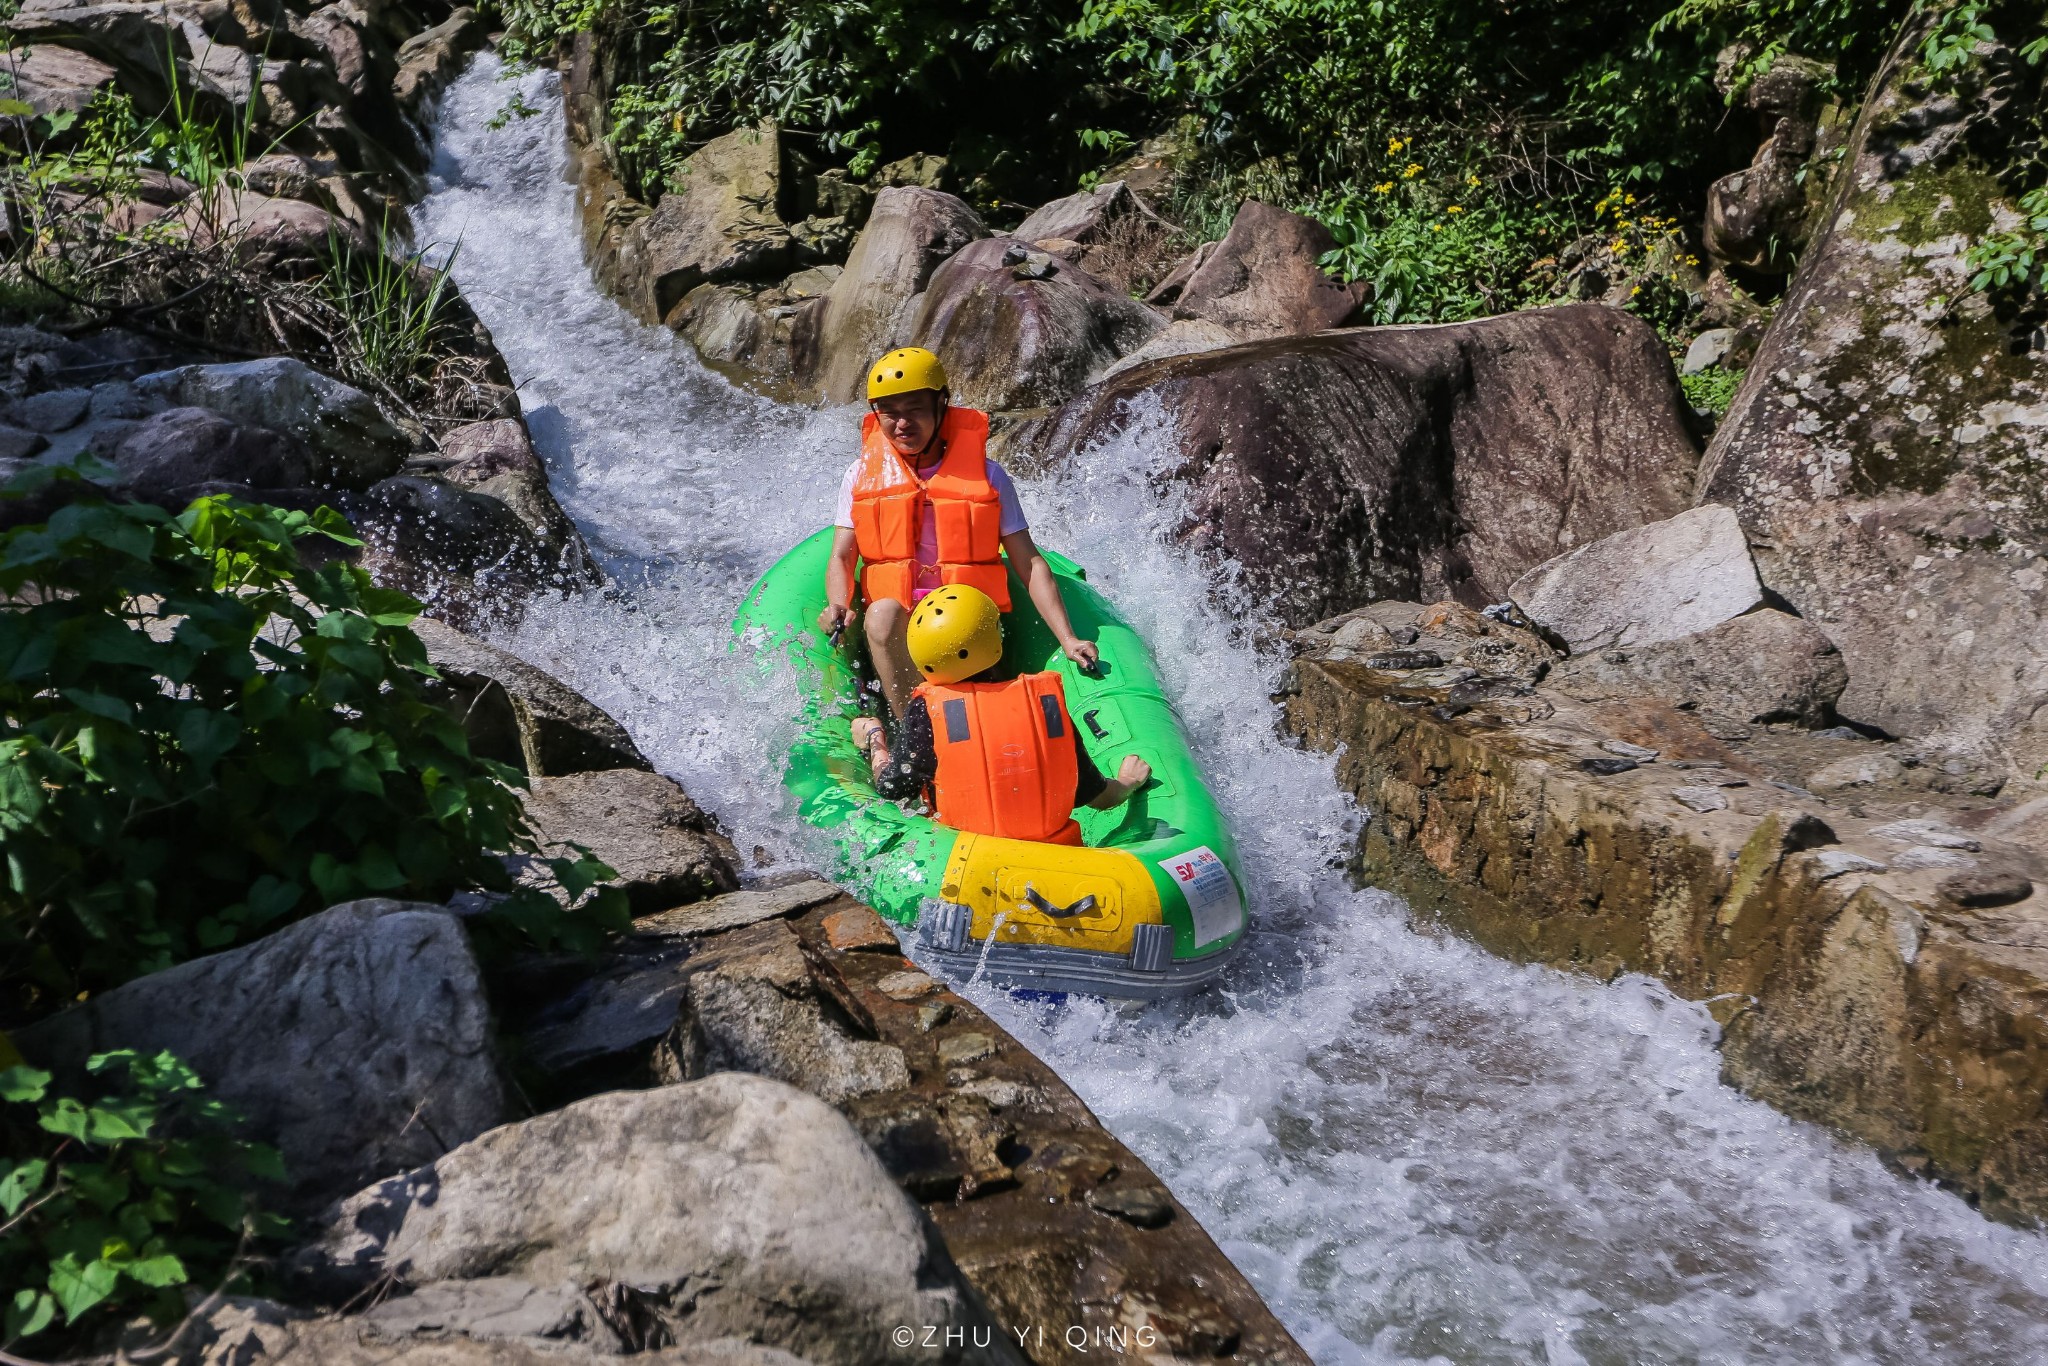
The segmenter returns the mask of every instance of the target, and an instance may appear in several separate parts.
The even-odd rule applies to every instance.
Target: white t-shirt
[[[1012,479],[993,459],[985,460],[986,478],[999,497],[1000,514],[999,535],[1006,536],[1029,529]],[[915,591],[918,595],[940,586],[937,569],[938,557],[935,522],[925,517],[921,522]],[[853,528],[853,501],[862,461],[858,457],[847,469],[838,498],[835,526],[849,530]]]

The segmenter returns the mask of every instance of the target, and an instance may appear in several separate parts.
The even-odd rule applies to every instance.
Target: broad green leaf
[[[102,1260],[83,1262],[74,1254],[67,1253],[51,1265],[48,1280],[49,1291],[65,1314],[67,1324],[75,1322],[79,1316],[107,1298],[116,1288],[119,1270]]]
[[[130,1261],[121,1267],[122,1273],[142,1284],[158,1288],[185,1283],[189,1278],[184,1264],[174,1255],[167,1253]]]
[[[35,1158],[15,1164],[0,1182],[0,1211],[11,1219],[29,1199],[40,1192],[49,1170],[47,1159]]]
[[[48,1327],[54,1320],[57,1306],[53,1298],[46,1292],[29,1288],[23,1288],[16,1291],[8,1307],[5,1324],[5,1330],[10,1340],[30,1337]]]
[[[0,1100],[17,1103],[31,1103],[42,1099],[52,1078],[50,1073],[22,1064],[0,1070]]]

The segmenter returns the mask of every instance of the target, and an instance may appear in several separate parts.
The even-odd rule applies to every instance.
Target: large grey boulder
[[[607,713],[546,672],[435,619],[421,617],[411,627],[425,645],[452,708],[460,714],[473,751],[511,765],[533,777],[625,768],[652,768],[625,729]]]
[[[293,436],[322,461],[324,476],[333,483],[357,489],[396,471],[411,447],[409,436],[387,418],[370,395],[291,358],[275,357],[258,360],[182,367],[145,375],[134,381],[134,388],[145,396],[178,405],[205,408],[242,423],[262,426]]]
[[[687,158],[679,174],[680,189],[662,195],[651,214],[635,227],[644,271],[630,304],[646,320],[664,320],[685,295],[702,283],[742,279],[773,279],[789,269],[795,244],[777,211],[783,195],[779,130],[771,122],[755,128],[739,129],[711,141]]]
[[[1531,621],[1564,642],[1572,654],[1676,639],[1708,629],[1761,605],[1765,599],[1741,526],[1730,508],[1709,504],[1661,521],[1619,531],[1533,568],[1510,585],[1508,596]]]
[[[675,1027],[690,977],[733,959],[759,954],[758,969],[775,976],[777,988],[791,999],[810,999],[811,1014],[819,1014],[804,963],[786,927],[763,925],[840,896],[838,888],[812,879],[789,886],[733,892],[636,921],[633,938],[561,996],[542,1003],[522,1032],[522,1054],[545,1071],[557,1073],[637,1052],[644,1056]],[[724,1068],[668,1069],[667,1081],[703,1075],[710,1070],[757,1070],[824,1095],[800,1076],[773,1068],[730,1066]]]
[[[138,499],[180,509],[207,487],[225,484],[239,485],[245,490],[298,488],[315,483],[322,466],[301,442],[265,427],[235,422],[205,408],[175,407],[137,421],[121,420],[103,425],[93,436],[99,452],[117,472],[116,486]]]
[[[1187,488],[1185,540],[1235,560],[1254,599],[1270,599],[1285,624],[1299,627],[1378,599],[1432,600],[1451,597],[1475,606],[1498,602],[1519,575],[1562,552],[1627,527],[1670,517],[1686,508],[1696,458],[1667,353],[1651,328],[1626,314],[1596,305],[1574,305],[1442,326],[1359,329],[1246,344],[1141,364],[1096,384],[1008,445],[1047,466],[1085,470],[1095,451],[1141,424],[1160,449],[1162,479]]]
[[[859,236],[841,274],[824,296],[802,307],[794,320],[791,345],[794,379],[800,387],[829,403],[852,402],[863,396],[866,366],[885,351],[917,340],[910,333],[921,293],[940,264],[971,242],[988,235],[980,219],[965,202],[937,190],[896,185],[878,192],[866,226]]]
[[[0,74],[5,76],[0,97],[21,100],[40,116],[68,113],[81,117],[96,97],[114,83],[116,75],[114,68],[88,54],[52,44],[41,44],[0,54]],[[22,134],[16,120],[8,119],[0,129],[0,139],[13,146],[19,142]],[[57,146],[68,145],[82,133],[74,123],[74,130],[52,139]]]
[[[854,1038],[825,1012],[795,935],[779,920],[734,933],[718,960],[688,975],[674,1027],[655,1066],[672,1080],[735,1070],[769,1076],[837,1104],[865,1095],[908,1087],[911,1076],[902,1050],[884,1042]]]
[[[678,1345],[739,1338],[784,1350],[825,1366],[924,1360],[1010,1359],[996,1333],[989,1349],[899,1346],[890,1330],[903,1324],[965,1327],[985,1322],[935,1236],[846,1119],[817,1098],[766,1078],[727,1073],[652,1091],[607,1093],[486,1134],[417,1171],[364,1190],[338,1206],[296,1264],[302,1273],[346,1285],[391,1278],[401,1288],[509,1277],[538,1288],[602,1294]]]
[[[1318,261],[1337,245],[1326,227],[1300,215],[1250,200],[1241,205],[1226,236],[1204,257],[1179,290],[1174,306],[1174,317],[1202,319],[1221,324],[1243,340],[1307,334],[1352,322],[1368,294],[1364,285],[1346,285],[1325,272]]]
[[[1840,646],[1850,677],[1838,707],[1846,718],[1923,741],[1927,772],[1966,788],[2034,791],[2048,748],[2048,419],[2048,350],[2026,339],[2039,318],[2005,313],[1998,298],[1971,290],[1967,250],[1988,231],[2021,221],[2007,169],[1980,149],[2027,148],[2035,102],[2010,85],[2025,64],[2003,44],[1977,43],[1956,70],[1938,79],[1923,63],[1928,30],[1948,11],[1926,6],[1909,14],[1863,105],[1818,228],[1700,471],[1699,498],[1733,505],[1751,536],[1764,582]]]
[[[533,778],[525,813],[548,853],[565,856],[575,844],[585,847],[616,871],[635,915],[650,914],[737,888],[737,851],[679,785],[667,777],[636,767]]]
[[[1729,723],[1793,722],[1810,726],[1827,723],[1848,678],[1838,650],[1820,629],[1797,617],[1767,608],[1743,614],[1702,632],[1656,643],[1601,649],[1563,661],[1547,677],[1545,684],[1583,702],[1645,696],[1661,697],[1676,706]]]
[[[512,1105],[493,1053],[491,1015],[461,922],[439,906],[372,899],[338,905],[244,947],[201,958],[123,985],[13,1035],[24,1056],[44,1065],[68,1069],[107,1049],[169,1050],[197,1069],[213,1095],[242,1113],[252,1136],[279,1147],[288,1177],[288,1203],[296,1209],[316,1206],[392,1173],[410,1169],[509,1119]]]
[[[909,335],[942,357],[958,402],[989,411],[1051,406],[1079,391],[1094,373],[1139,346],[1167,325],[1162,314],[1116,290],[1082,269],[1033,250],[1017,238],[997,236],[976,241],[948,259],[931,277]]]

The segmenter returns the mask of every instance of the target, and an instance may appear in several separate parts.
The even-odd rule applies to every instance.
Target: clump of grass
[[[388,235],[379,232],[367,248],[358,247],[342,232],[330,230],[326,267],[319,283],[322,294],[345,330],[345,353],[364,376],[387,390],[403,389],[425,372],[452,324],[449,310],[452,271],[459,244],[435,264],[429,262],[427,249],[406,253],[393,252]]]

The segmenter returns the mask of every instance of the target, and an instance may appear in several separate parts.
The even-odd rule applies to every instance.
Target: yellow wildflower
[[[1430,225],[1432,231],[1439,232],[1443,230],[1443,223],[1434,223]]]
[[[1619,254],[1624,251],[1626,244],[1624,240],[1617,238],[1609,244],[1609,250],[1614,253]]]
[[[1412,162],[1405,166],[1402,173],[1403,177],[1411,179],[1422,172],[1424,168],[1421,164]]]
[[[1446,208],[1447,214],[1458,214],[1465,211],[1460,205],[1451,205]]]
[[[1624,203],[1629,206],[1633,206],[1637,201],[1636,197],[1632,195],[1627,195],[1624,200]]]
[[[1478,187],[1481,183],[1480,179],[1474,174],[1468,173],[1466,180],[1468,187]]]
[[[1390,193],[1393,189],[1394,185],[1392,181],[1387,181],[1376,184],[1373,188],[1375,193],[1382,194]]]
[[[1401,150],[1403,145],[1400,139],[1394,137],[1390,137],[1387,150],[1389,155],[1397,155]]]

